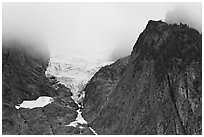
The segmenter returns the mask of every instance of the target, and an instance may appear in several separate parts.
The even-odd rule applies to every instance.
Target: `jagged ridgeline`
[[[184,24],[176,25],[177,24],[171,25],[161,21],[152,21],[150,20],[145,29],[140,35],[134,47],[130,57],[123,58],[108,66],[101,68],[94,76],[87,85],[85,89],[86,94],[84,104],[83,116],[95,130],[99,134],[202,134],[202,38],[201,34],[197,31]]]
[[[63,85],[59,84],[55,77],[46,77],[45,72],[47,68],[49,59],[49,53],[47,52],[41,51],[34,46],[30,46],[18,41],[3,42],[2,53],[2,134],[15,134],[13,135],[22,134],[41,135],[45,134],[49,135],[58,134],[79,134],[81,131],[85,134],[91,134],[92,132],[88,130],[88,128],[81,129],[73,127],[68,126],[67,125],[76,119],[78,106],[71,98],[72,94],[68,88]],[[51,97],[55,100],[44,107],[37,107],[32,109],[24,108],[17,109],[15,106],[21,103],[26,100],[35,100],[41,96],[47,96]],[[41,47],[41,50],[46,50],[46,48]]]

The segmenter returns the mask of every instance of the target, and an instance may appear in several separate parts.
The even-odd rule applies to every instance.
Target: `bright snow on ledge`
[[[38,107],[43,107],[54,101],[54,99],[50,97],[44,96],[39,97],[37,100],[24,101],[20,104],[15,106],[17,108],[15,109],[23,108],[27,108],[32,109]]]

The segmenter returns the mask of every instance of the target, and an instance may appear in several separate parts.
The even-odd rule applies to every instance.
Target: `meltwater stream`
[[[85,91],[83,91],[84,87],[91,78],[100,68],[104,66],[113,63],[111,62],[93,60],[89,60],[80,58],[81,59],[73,58],[67,58],[56,56],[52,57],[51,58],[46,73],[47,76],[55,76],[60,83],[63,84],[70,89],[73,94],[72,98],[79,108],[77,111],[78,114],[76,120],[65,126],[71,126],[75,127],[84,128],[83,125],[87,125],[87,121],[81,116],[83,105],[83,100],[85,96]],[[93,134],[97,135],[96,131],[91,127],[89,125],[89,129],[93,132]]]
[[[84,125],[82,124],[87,124],[87,123],[86,119],[85,121],[81,114],[82,113],[81,109],[78,109],[77,112],[78,113],[77,116],[76,120],[65,126],[71,126],[75,127],[79,125],[79,124]],[[88,127],[92,132],[93,134],[97,135],[96,131],[91,127],[90,126]],[[79,105],[76,101],[75,103],[79,106],[77,107],[81,108],[84,106]],[[82,128],[84,127],[80,127],[78,128]]]

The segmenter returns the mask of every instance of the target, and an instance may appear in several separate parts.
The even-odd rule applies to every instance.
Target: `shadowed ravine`
[[[75,120],[67,125],[65,126],[79,127],[80,129],[84,128],[88,126],[88,127],[93,134],[97,135],[96,131],[95,131],[93,126],[92,128],[84,118],[83,119],[82,112],[83,107],[84,109],[83,102],[83,101],[85,97],[85,92],[83,91],[84,87],[91,78],[102,66],[112,63],[113,62],[105,62],[98,64],[91,64],[90,63],[89,68],[85,68],[83,65],[87,63],[85,59],[84,62],[79,61],[77,65],[76,62],[72,63],[69,59],[66,59],[70,61],[64,62],[63,63],[64,58],[63,57],[59,58],[55,58],[55,56],[50,59],[48,67],[46,72],[45,73],[47,77],[52,76],[56,77],[56,78],[59,82],[60,83],[64,85],[68,88],[69,88],[72,93],[72,95],[71,97],[77,105],[78,106],[78,110],[76,110],[77,114],[77,116]]]
[[[83,124],[87,125],[88,124],[87,121],[85,121],[81,114],[82,113],[83,105],[79,105],[79,104],[76,100],[75,102],[78,106],[79,108],[77,111],[77,118],[75,119],[76,120],[65,126],[71,126],[76,127],[78,125],[82,125],[82,127],[78,127],[80,128],[84,128],[83,127]],[[96,131],[91,127],[89,125],[88,127],[92,132],[93,134],[97,135]]]

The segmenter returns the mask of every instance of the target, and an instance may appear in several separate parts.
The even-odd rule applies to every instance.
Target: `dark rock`
[[[3,45],[2,52],[2,134],[28,134],[34,135],[65,134],[72,134],[73,127],[67,127],[66,125],[75,120],[77,116],[76,110],[78,107],[71,98],[72,94],[69,89],[62,85],[57,83],[54,77],[48,78],[45,76],[45,72],[48,65],[49,57],[42,55],[30,54],[30,47],[28,52],[27,46],[22,46],[18,43],[11,43],[15,45]],[[25,100],[35,100],[41,96],[51,96],[55,101],[48,105],[43,108],[26,109],[24,108],[16,109],[14,106],[21,103]]]
[[[50,123],[48,122],[48,118],[44,115],[43,110],[42,108],[35,108],[33,109],[19,109],[20,116],[21,116],[31,133],[29,134],[40,135],[49,135],[53,134],[52,129],[50,126]]]
[[[82,135],[94,135],[94,133],[89,129],[85,130],[82,132]]]
[[[48,60],[43,57],[39,56],[35,57],[28,54],[26,48],[21,46],[16,45],[11,47],[6,45],[5,47],[3,44],[2,63],[2,81],[3,81],[2,85],[3,89],[3,102],[6,103],[18,104],[22,102],[23,100],[28,99],[37,99],[40,95],[44,95],[53,96],[57,94],[50,88],[50,87],[44,72],[45,72],[47,66],[47,62]]]
[[[134,47],[127,65],[121,61],[119,66],[115,63],[109,66],[104,67],[98,71],[85,88],[86,93],[83,112],[84,117],[96,131],[99,134],[167,134],[202,134],[202,51],[202,35],[197,31],[188,27],[187,25],[169,25],[161,21],[149,21],[145,30],[140,35]],[[121,71],[116,71],[116,69],[120,69],[121,66]]]
[[[110,93],[112,92],[115,87],[125,71],[126,68],[125,68],[128,62],[129,58],[129,56],[118,60],[114,63],[110,65],[108,65],[100,69],[91,79],[85,88],[86,93],[84,103],[84,107],[83,112],[82,114],[86,116],[86,119],[90,122],[96,118],[98,113],[106,104],[109,98]]]

